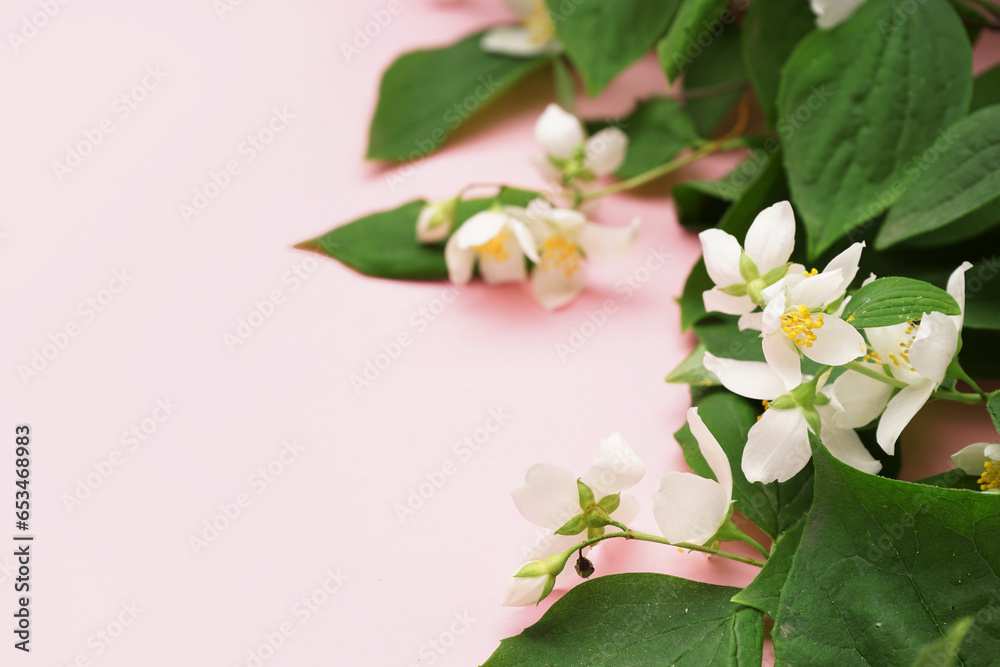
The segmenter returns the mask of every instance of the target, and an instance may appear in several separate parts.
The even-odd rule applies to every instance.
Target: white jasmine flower
[[[706,310],[741,315],[752,312],[758,303],[752,296],[785,275],[795,239],[794,213],[789,202],[784,201],[773,205],[758,214],[747,233],[743,248],[735,237],[719,229],[708,229],[699,234],[707,272],[716,285],[702,294]]]
[[[585,259],[616,260],[633,248],[638,235],[638,219],[627,227],[609,227],[592,223],[579,211],[555,208],[543,200],[535,200],[528,207],[522,219],[531,230],[539,247],[537,261],[531,277],[533,294],[542,306],[551,310],[566,305],[575,299],[586,285]]]
[[[416,234],[419,243],[433,243],[441,241],[447,238],[451,231],[455,221],[455,215],[459,199],[456,197],[451,199],[429,203],[422,210],[418,217]]]
[[[483,37],[480,46],[486,52],[518,57],[532,57],[547,53],[560,51],[562,47],[555,37],[555,31],[544,0],[504,0],[509,8],[521,18],[519,24],[501,26],[488,30]]]
[[[962,449],[951,457],[956,466],[969,475],[977,476],[981,491],[997,494],[1000,494],[1000,444],[992,443],[974,443]]]
[[[824,29],[828,29],[832,28],[846,20],[860,7],[864,0],[810,0],[811,9],[817,18],[816,23],[819,28]]]
[[[517,570],[508,582],[500,606],[524,606],[538,603],[548,595],[554,587],[557,578],[564,568],[571,553],[559,553],[544,559],[527,561]]]
[[[524,280],[527,275],[525,255],[537,263],[539,259],[534,239],[523,221],[524,210],[512,206],[483,211],[472,216],[452,235],[445,247],[445,258],[451,281],[456,284],[465,284],[471,279],[474,267],[477,262],[483,279],[490,284]]]
[[[579,178],[586,180],[611,174],[619,168],[624,161],[628,146],[628,137],[619,128],[608,127],[587,138],[586,131],[579,119],[556,104],[549,104],[535,124],[535,137],[546,153],[546,157],[535,160],[545,176],[557,180]]]
[[[669,472],[661,479],[659,488],[653,495],[653,506],[654,516],[663,535],[672,543],[686,542],[701,545],[709,541],[726,521],[731,513],[733,479],[728,459],[723,449],[699,416],[697,408],[690,408],[687,413],[687,422],[703,456],[715,475],[716,480],[707,479],[691,473]]]
[[[802,382],[789,393],[784,393],[785,383],[767,363],[718,358],[707,352],[704,358],[705,368],[715,374],[726,388],[739,395],[764,401],[766,411],[750,429],[742,460],[742,469],[749,482],[784,482],[800,471],[811,458],[808,432],[814,433],[834,456],[843,462],[865,472],[874,473],[881,469],[881,464],[871,456],[853,429],[841,427],[834,418],[842,408],[831,397],[830,388],[824,386],[828,372],[814,381]]]
[[[835,397],[845,410],[837,419],[842,426],[856,428],[863,426],[882,414],[876,436],[879,444],[889,455],[894,452],[896,442],[903,429],[929,399],[944,379],[948,367],[956,354],[964,315],[951,316],[933,312],[922,316],[919,324],[911,322],[891,326],[865,329],[872,350],[864,358],[865,365],[874,372],[888,374],[908,385],[893,396],[893,386],[873,378],[848,370],[834,382]],[[956,301],[964,314],[965,292],[964,274],[972,265],[965,261],[949,277],[947,291]]]

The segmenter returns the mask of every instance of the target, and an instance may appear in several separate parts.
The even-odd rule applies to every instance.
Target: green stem
[[[743,541],[758,550],[765,558],[769,557],[770,553],[762,547],[759,543],[736,526],[731,520],[727,520],[719,530],[713,539],[717,539],[721,541]]]
[[[844,366],[850,370],[900,389],[907,387],[909,384],[891,377],[884,373],[856,361],[851,361]]]
[[[632,539],[657,543],[711,554],[763,568],[765,562],[704,546],[684,542],[680,543],[673,543],[662,537],[630,530],[625,530],[621,532],[609,533],[586,540],[565,551],[572,552],[607,539],[618,538]]]
[[[963,369],[956,358],[951,365],[949,369],[953,374],[963,381],[970,387],[985,401],[989,398],[988,394],[981,389],[978,385]]]
[[[944,399],[967,404],[983,404],[986,400],[986,395],[978,395],[961,392],[944,390],[939,389],[934,394],[934,398]]]
[[[716,141],[696,149],[689,153],[634,177],[615,183],[604,188],[583,193],[583,199],[593,199],[602,197],[638,187],[695,162],[705,156],[721,150],[728,150],[740,145],[738,138],[721,141]]]

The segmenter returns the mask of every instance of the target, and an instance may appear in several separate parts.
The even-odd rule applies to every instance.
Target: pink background
[[[532,124],[548,99],[544,76],[488,111],[440,154],[406,172],[362,161],[380,72],[402,51],[445,43],[510,16],[498,1],[479,0],[448,6],[412,0],[349,62],[340,48],[388,2],[245,1],[220,17],[212,0],[147,3],[93,0],[67,3],[24,44],[0,46],[5,97],[4,214],[0,219],[0,286],[6,314],[0,340],[8,371],[0,378],[9,451],[0,460],[1,499],[13,500],[13,426],[26,422],[33,428],[33,650],[29,657],[12,649],[13,557],[0,555],[0,610],[6,620],[3,664],[86,665],[248,665],[267,634],[293,629],[266,665],[468,665],[482,663],[503,639],[536,621],[557,595],[538,608],[506,609],[497,605],[506,580],[540,532],[519,516],[508,495],[530,465],[544,460],[583,472],[602,437],[620,430],[647,464],[647,478],[633,491],[645,505],[634,526],[655,532],[649,497],[662,473],[685,466],[671,434],[682,424],[689,394],[662,379],[685,356],[692,340],[679,334],[676,297],[698,253],[697,239],[678,227],[661,189],[605,202],[599,218],[614,225],[642,216],[642,241],[626,261],[593,268],[590,290],[573,306],[551,315],[536,306],[526,288],[471,286],[449,305],[440,300],[446,287],[371,280],[291,246],[360,215],[419,197],[447,197],[471,180],[542,186],[530,163]],[[599,573],[654,571],[741,586],[754,576],[752,567],[647,544],[607,543],[593,555]],[[619,115],[666,82],[651,59],[631,69],[599,98],[581,103],[583,115]],[[178,210],[233,159],[240,170],[200,214],[186,222]],[[370,385],[357,392],[350,381],[403,332],[413,339]],[[78,167],[58,178],[52,165],[103,123],[112,128]],[[0,19],[5,35],[20,30],[45,1],[9,0]],[[294,116],[252,160],[240,145],[271,122],[276,110]],[[503,410],[506,423],[474,453],[453,444],[482,427],[492,410]],[[403,522],[394,508],[430,477],[441,485]],[[277,290],[279,297],[244,342],[232,344],[238,325]],[[582,328],[590,334],[578,352],[562,360],[556,350]],[[980,412],[969,412],[969,440],[993,437]],[[213,520],[225,528],[195,553],[190,542]],[[722,158],[685,174],[718,174],[734,158]],[[670,255],[668,266],[649,272],[642,268],[656,251]],[[128,116],[118,99],[145,79]],[[616,311],[592,329],[587,323],[609,300]],[[629,277],[642,283],[630,296],[615,288]],[[943,468],[946,446],[928,465],[927,473]],[[903,436],[903,448],[937,443],[915,443],[913,427]],[[440,314],[424,325],[423,308]]]

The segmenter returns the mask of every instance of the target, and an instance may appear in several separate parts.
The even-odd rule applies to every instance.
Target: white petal
[[[641,506],[638,500],[635,496],[628,494],[622,494],[620,498],[620,505],[610,516],[615,520],[626,525],[630,524],[637,517],[640,510]]]
[[[994,461],[1000,461],[1000,444],[994,443],[988,445],[985,450],[986,457]]]
[[[705,264],[708,274],[716,285],[723,287],[744,282],[739,270],[739,262],[742,251],[738,242],[733,236],[718,229],[711,229],[700,232],[699,236],[702,246]]]
[[[580,231],[588,222],[586,216],[582,213],[576,210],[560,208],[552,208],[543,215],[560,233],[567,234]],[[529,212],[536,214],[534,210],[529,208]]]
[[[987,460],[986,449],[991,446],[990,443],[975,443],[967,446],[958,452],[952,455],[952,460],[956,466],[964,471],[967,475],[981,476],[984,470],[984,464]]]
[[[735,393],[746,397],[761,400],[771,400],[785,392],[784,385],[778,376],[766,363],[719,358],[706,351],[703,361],[704,367],[716,375],[726,388]]]
[[[539,259],[537,248],[537,243],[534,235],[530,230],[528,225],[519,219],[513,218],[508,220],[508,227],[513,234],[514,238],[522,252],[534,262],[537,263]]]
[[[943,381],[947,369],[956,353],[959,333],[950,317],[937,312],[933,312],[922,317],[919,329],[910,347],[909,356],[911,366],[921,375],[931,380],[937,385]]]
[[[580,512],[578,488],[576,483],[577,477],[565,468],[549,464],[536,464],[527,471],[524,484],[518,486],[512,492],[512,497],[519,512],[529,521],[545,528],[557,529],[574,516]]]
[[[761,296],[767,304],[780,294],[784,294],[788,290],[802,282],[806,277],[801,270],[796,271],[797,265],[793,265],[785,276],[761,291]]]
[[[872,273],[870,273],[868,278],[867,278],[863,281],[861,286],[863,287],[875,281],[877,278],[876,274]]]
[[[727,506],[731,499],[733,479],[730,463],[726,453],[700,417],[696,406],[687,410],[687,422],[699,446],[699,450],[712,470],[723,491],[727,494],[726,501]]]
[[[729,295],[717,289],[703,291],[703,301],[706,311],[711,312],[720,312],[732,315],[743,315],[752,311],[756,307],[751,300],[749,296],[738,297]]]
[[[546,576],[536,577],[519,577],[511,576],[508,580],[501,602],[501,606],[526,606],[536,604],[544,591],[547,580]],[[519,571],[526,563],[516,569],[515,573]]]
[[[890,455],[894,453],[896,442],[903,429],[928,400],[935,386],[931,380],[921,380],[904,388],[890,400],[879,422],[876,435],[879,445]]]
[[[958,316],[952,316],[952,320],[959,331],[962,329],[965,309],[965,275],[966,271],[972,268],[972,264],[968,262],[963,262],[950,276],[947,285],[946,290],[957,302],[962,314]]]
[[[865,0],[810,0],[812,10],[817,17],[816,23],[819,28],[824,29],[830,29],[841,23],[849,18],[863,2]]]
[[[450,202],[434,202],[425,206],[421,211],[418,217],[416,234],[419,243],[433,243],[441,241],[448,237],[452,226],[446,221],[438,221],[441,216],[447,215],[447,208]],[[431,222],[439,222],[432,227]]]
[[[835,421],[839,426],[847,428],[859,428],[868,424],[879,416],[885,408],[892,393],[892,386],[856,372],[848,371],[838,377],[833,384],[833,390],[837,401],[843,407],[844,412],[836,416]]]
[[[586,161],[585,165],[598,176],[604,176],[612,174],[621,166],[625,159],[628,146],[628,137],[621,129],[613,127],[608,127],[598,132],[587,140],[585,146]]]
[[[763,350],[767,364],[781,380],[784,390],[789,391],[802,384],[801,361],[795,345],[781,330],[775,333],[764,335],[762,343]]]
[[[628,227],[613,227],[588,223],[581,228],[577,237],[578,244],[582,248],[588,259],[592,258],[607,261],[620,259],[633,248],[638,237],[639,220],[635,219]]]
[[[645,469],[644,464],[620,433],[615,433],[602,440],[598,452],[592,462],[591,466],[581,479],[594,491],[597,500],[607,495],[618,493],[637,484],[643,477]]]
[[[454,237],[459,247],[465,249],[481,245],[493,239],[504,229],[508,221],[508,215],[502,211],[486,210],[472,216],[455,232]]]
[[[829,272],[824,272],[804,279],[789,290],[789,303],[796,305],[803,304],[810,308],[817,308],[833,300],[843,278],[843,272],[840,268]]]
[[[562,307],[572,302],[586,286],[585,268],[582,264],[577,268],[567,273],[565,269],[555,264],[544,265],[539,264],[533,269],[531,283],[534,297],[545,309],[552,310]]]
[[[762,314],[760,324],[762,333],[767,334],[772,334],[780,332],[781,318],[785,312],[785,307],[787,300],[784,292],[774,296],[768,300]]]
[[[450,281],[458,285],[463,285],[469,282],[471,279],[475,262],[475,251],[470,248],[463,248],[459,247],[456,235],[453,235],[446,244],[445,249],[445,259],[449,274]]]
[[[795,238],[795,223],[793,210],[788,200],[774,204],[758,214],[747,232],[744,244],[746,252],[755,263],[761,276],[788,262],[794,246]]]
[[[882,464],[870,454],[854,430],[849,428],[839,428],[834,422],[833,408],[828,405],[816,407],[821,419],[821,440],[833,456],[842,462],[864,472],[875,474],[881,470]]]
[[[492,285],[525,280],[527,276],[527,272],[522,247],[513,233],[507,233],[501,237],[501,249],[499,254],[489,254],[477,251],[480,274],[485,282]]]
[[[653,511],[656,522],[664,536],[673,543],[686,542],[702,545],[713,536],[725,519],[729,511],[729,499],[719,483],[690,473],[669,472],[660,481],[659,489],[653,494]]]
[[[899,353],[902,346],[910,345],[914,336],[906,332],[913,329],[910,323],[904,323],[885,327],[865,329],[870,345],[878,355],[881,363],[890,365],[892,373],[895,378],[908,383],[919,381],[922,377],[908,366],[899,363],[900,358]]]
[[[864,355],[867,349],[864,339],[859,331],[841,319],[829,315],[824,317],[823,326],[814,330],[816,338],[811,347],[804,346],[800,348],[804,355],[820,364],[836,366],[843,365]]]
[[[480,47],[484,52],[519,57],[532,57],[554,50],[553,42],[537,42],[528,30],[520,25],[507,25],[496,27],[489,30],[484,34],[480,42]]]
[[[579,119],[555,104],[549,104],[535,125],[535,138],[548,154],[558,159],[569,159],[585,140],[585,131]]]
[[[839,268],[842,272],[842,279],[841,283],[835,291],[832,298],[828,299],[827,304],[842,296],[856,276],[862,251],[865,246],[865,242],[859,242],[853,244],[848,248],[831,260],[823,270],[824,273],[832,272]]]
[[[742,460],[742,468],[745,476],[751,483],[758,482],[786,481],[803,469],[811,457],[808,434],[808,426],[800,409],[781,410],[772,408],[765,411],[760,420],[751,427]]]
[[[738,327],[740,331],[747,330],[752,330],[761,331],[763,327],[763,313],[756,312],[758,313],[752,313],[742,314],[738,321]]]

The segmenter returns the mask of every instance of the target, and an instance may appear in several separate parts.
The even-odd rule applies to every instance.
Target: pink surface
[[[387,2],[242,2],[220,17],[212,0],[134,3],[95,0],[65,5],[25,43],[2,51],[7,133],[4,150],[5,215],[0,218],[0,289],[5,306],[3,400],[10,451],[0,459],[7,503],[13,495],[13,425],[27,422],[33,429],[33,651],[27,657],[4,645],[2,664],[89,665],[248,665],[267,635],[281,646],[264,665],[469,665],[484,662],[500,641],[538,619],[556,595],[535,610],[497,607],[505,581],[539,533],[514,508],[508,494],[531,464],[545,461],[583,471],[602,436],[620,430],[647,464],[647,478],[633,491],[646,505],[635,526],[655,532],[648,499],[662,473],[685,466],[671,435],[683,422],[688,390],[662,381],[691,345],[679,332],[675,299],[699,250],[695,237],[680,230],[665,198],[622,197],[604,204],[600,219],[613,223],[644,218],[642,243],[626,261],[594,269],[589,292],[572,307],[547,315],[524,289],[471,286],[446,305],[446,287],[371,280],[290,246],[359,215],[421,196],[448,196],[470,180],[540,186],[529,164],[532,123],[545,104],[543,80],[521,108],[501,103],[469,132],[398,181],[395,169],[361,162],[380,71],[404,50],[445,43],[508,16],[498,3],[481,0],[450,7],[412,0],[348,63],[341,49]],[[594,552],[598,573],[655,570],[733,586],[749,582],[753,567],[651,545],[614,543]],[[654,61],[636,66],[599,99],[582,103],[583,114],[618,114],[665,83]],[[179,210],[233,160],[239,170],[202,213],[186,221]],[[370,385],[357,392],[350,381],[404,332],[413,338]],[[98,128],[104,137],[72,172],[57,176],[52,165]],[[0,25],[14,32],[46,2],[7,1]],[[12,556],[0,557],[0,613],[9,620],[14,604]],[[500,411],[504,424],[476,450],[456,444]],[[396,507],[430,478],[440,485],[402,522]],[[270,125],[273,141],[254,153],[242,142]],[[578,351],[563,359],[557,351],[582,331],[587,337]],[[260,324],[243,343],[231,342],[246,318]],[[37,352],[50,357],[37,374],[21,377]],[[717,174],[726,160],[698,169]],[[205,522],[226,526],[213,537]]]

